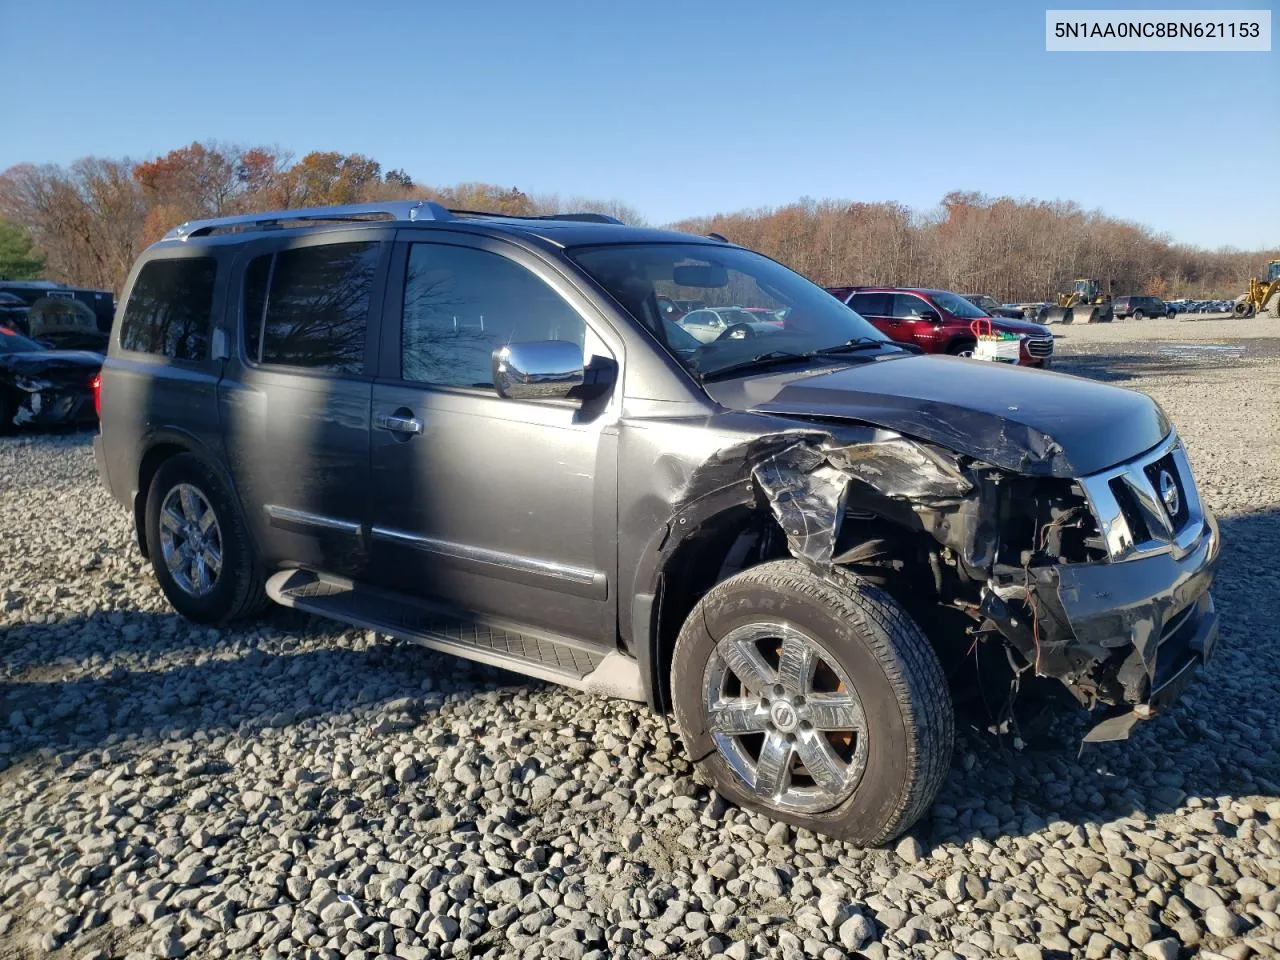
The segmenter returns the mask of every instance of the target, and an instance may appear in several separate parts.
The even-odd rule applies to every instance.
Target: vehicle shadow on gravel
[[[412,728],[451,694],[478,695],[516,686],[539,688],[545,683],[411,645],[382,640],[353,642],[346,626],[279,609],[253,631],[219,631],[196,626],[171,613],[130,613],[117,622],[105,615],[12,626],[0,633],[0,655],[13,675],[18,644],[48,642],[49,653],[19,662],[40,680],[0,681],[0,739],[9,741],[9,752],[0,754],[0,769],[35,753],[75,753],[133,741],[156,741],[202,733],[209,736],[291,726],[316,718],[356,715],[379,732]],[[75,679],[52,679],[53,674],[80,673]],[[304,634],[307,649],[297,649]]]
[[[1074,826],[1133,816],[1151,818],[1178,809],[1189,798],[1203,798],[1207,807],[1218,808],[1220,798],[1275,797],[1280,794],[1280,738],[1273,721],[1280,708],[1280,623],[1273,612],[1280,607],[1280,573],[1274,557],[1280,541],[1279,509],[1220,519],[1224,547],[1214,593],[1221,620],[1221,634],[1213,661],[1169,712],[1136,727],[1129,741],[1080,746],[1089,721],[1079,711],[1061,710],[1045,741],[1017,751],[1010,741],[973,729],[983,723],[976,715],[961,715],[953,768],[935,806],[917,828],[921,837],[936,843],[1031,833],[1057,821]]]

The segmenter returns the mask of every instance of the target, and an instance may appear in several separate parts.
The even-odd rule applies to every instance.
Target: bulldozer
[[[1057,305],[1044,306],[1039,312],[1037,319],[1041,324],[1060,323],[1087,323],[1110,322],[1115,318],[1111,293],[1104,292],[1098,280],[1089,278],[1080,278],[1073,281],[1072,293],[1057,295]]]
[[[1256,277],[1250,279],[1247,293],[1236,301],[1233,312],[1236,317],[1245,318],[1266,314],[1270,300],[1275,299],[1273,314],[1280,318],[1280,260],[1273,260],[1269,262],[1265,280],[1261,280]]]

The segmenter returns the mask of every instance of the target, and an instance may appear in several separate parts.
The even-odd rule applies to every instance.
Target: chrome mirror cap
[[[582,386],[585,380],[583,351],[579,346],[571,342],[554,340],[505,344],[495,349],[492,355],[493,382],[499,397],[519,400],[564,399],[575,389]]]

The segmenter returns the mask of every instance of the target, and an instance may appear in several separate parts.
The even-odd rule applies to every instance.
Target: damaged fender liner
[[[860,489],[907,504],[933,539],[959,553],[969,571],[988,577],[978,608],[988,629],[995,629],[1042,676],[1058,678],[1087,707],[1112,704],[1119,712],[1100,723],[1086,739],[1112,739],[1126,737],[1132,724],[1169,703],[1201,663],[1210,659],[1217,634],[1217,618],[1209,592],[1218,556],[1219,536],[1216,522],[1206,514],[1203,533],[1189,551],[1179,557],[1170,552],[1119,563],[1053,563],[1015,567],[996,563],[997,532],[993,488],[981,475],[981,463],[962,469],[961,462],[925,442],[899,437],[841,445],[832,439],[799,441],[756,464],[751,475],[786,537],[790,554],[818,568],[841,561],[834,552],[853,489]]]

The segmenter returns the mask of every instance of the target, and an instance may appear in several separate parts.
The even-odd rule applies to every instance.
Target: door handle
[[[417,435],[422,433],[424,426],[422,420],[412,415],[403,415],[398,414],[381,414],[376,419],[376,425],[380,428],[395,433],[407,435]]]

